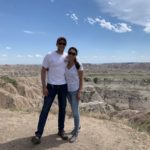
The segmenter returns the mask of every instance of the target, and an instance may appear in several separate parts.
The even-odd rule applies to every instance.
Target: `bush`
[[[92,82],[92,78],[90,77],[84,77],[84,81],[87,82]]]
[[[143,82],[144,80],[144,84],[150,84],[150,79],[144,79]]]
[[[14,79],[10,78],[7,76],[3,76],[0,78],[6,82],[6,83],[10,83],[14,86],[17,87],[17,81]]]
[[[98,84],[98,77],[95,77],[93,80],[94,83]]]
[[[104,78],[103,82],[104,80],[104,83],[109,83],[109,84],[113,81],[109,78]]]

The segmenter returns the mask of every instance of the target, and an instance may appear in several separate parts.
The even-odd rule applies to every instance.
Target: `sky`
[[[0,64],[41,64],[45,55],[48,53],[56,50],[56,41],[58,37],[62,36],[66,37],[68,43],[65,50],[66,52],[72,46],[76,47],[79,51],[78,60],[83,63],[107,63],[130,62],[150,62],[150,0],[74,0],[0,0]]]

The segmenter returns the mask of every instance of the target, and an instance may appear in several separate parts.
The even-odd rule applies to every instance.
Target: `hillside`
[[[29,141],[34,132],[37,124],[39,112],[41,108],[43,101],[41,90],[40,71],[40,65],[8,65],[0,66],[0,143],[0,150],[11,149],[17,150],[24,149],[64,149],[68,150],[73,149],[86,150],[90,149],[97,150],[140,150],[148,150],[150,141],[149,132],[150,134],[150,77],[150,63],[127,63],[125,64],[104,64],[100,65],[84,64],[85,75],[84,80],[84,86],[81,98],[81,103],[80,108],[82,124],[82,129],[79,141],[71,147],[69,143],[65,143],[59,140],[56,135],[57,129],[57,115],[51,115],[47,124],[52,124],[47,126],[42,145],[35,148]],[[69,132],[72,127],[72,120],[67,119],[66,124],[66,131]],[[52,107],[53,114],[57,114],[57,96]],[[67,114],[70,116],[69,104],[67,108]]]

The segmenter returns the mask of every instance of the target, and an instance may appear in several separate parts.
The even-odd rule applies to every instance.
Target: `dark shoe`
[[[36,145],[41,143],[41,139],[37,136],[33,136],[35,137],[31,137],[33,138],[31,139],[32,143]]]
[[[74,134],[69,140],[70,143],[73,143],[77,141],[77,139],[78,135],[76,134]]]
[[[58,136],[59,136],[64,140],[68,140],[68,136],[66,135],[64,131],[60,131],[58,132]]]

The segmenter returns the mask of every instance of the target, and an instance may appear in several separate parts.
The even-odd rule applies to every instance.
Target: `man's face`
[[[59,51],[63,52],[66,46],[66,42],[64,40],[60,40],[59,42],[58,40],[57,46]]]

